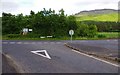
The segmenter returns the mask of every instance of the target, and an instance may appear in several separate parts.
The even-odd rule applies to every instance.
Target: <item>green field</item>
[[[119,33],[117,32],[99,32],[98,35],[104,35],[106,39],[107,38],[119,38]]]
[[[118,32],[98,32],[96,36],[92,38],[82,37],[77,37],[79,36],[75,37],[73,35],[73,40],[93,40],[106,39],[115,39],[119,37]],[[5,40],[70,40],[70,37],[66,37],[54,38],[43,38],[33,37],[35,38],[31,37],[20,37],[22,36],[14,37],[8,37],[4,35],[3,37],[2,35],[2,39]],[[15,36],[19,34],[13,34]],[[99,37],[98,38],[98,36],[99,36]]]
[[[76,20],[79,21],[91,20],[96,21],[116,21],[114,22],[118,21],[118,13],[110,13],[108,14],[101,14],[97,15],[99,14],[95,15],[83,15],[79,16],[81,15],[76,16]]]

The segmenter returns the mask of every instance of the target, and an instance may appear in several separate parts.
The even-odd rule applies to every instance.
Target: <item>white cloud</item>
[[[118,8],[118,4],[117,6],[119,0],[3,0],[1,1],[2,5],[2,10],[0,12],[9,12],[15,14],[23,13],[24,14],[29,14],[30,10],[32,10],[36,12],[37,12],[43,9],[44,8],[48,9],[51,8],[57,11],[61,9],[62,8],[64,9],[66,14],[74,14],[80,11],[84,10],[88,10],[101,9],[107,8],[116,9]]]

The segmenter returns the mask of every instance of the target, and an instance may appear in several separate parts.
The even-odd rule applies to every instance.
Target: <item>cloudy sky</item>
[[[55,10],[56,10],[56,12],[62,8],[66,11],[64,12],[69,15],[74,14],[80,11],[87,10],[101,9],[105,9],[103,8],[108,9],[106,8],[114,9],[118,9],[118,4],[119,0],[0,0],[0,15],[3,11],[4,12],[15,14],[23,13],[25,15],[29,15],[30,10],[32,10],[36,12],[37,12],[43,9],[44,8],[48,9],[51,8]]]

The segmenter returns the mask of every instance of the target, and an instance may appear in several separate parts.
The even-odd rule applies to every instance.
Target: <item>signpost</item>
[[[74,33],[74,31],[73,30],[69,30],[69,34],[71,35],[71,44],[72,42],[72,36]]]
[[[32,32],[32,29],[29,29],[29,32]]]
[[[22,29],[23,35],[25,35],[29,32],[32,32],[34,30],[32,29],[24,28]]]
[[[28,28],[23,28],[22,32],[23,30],[23,35],[26,35],[28,32]]]

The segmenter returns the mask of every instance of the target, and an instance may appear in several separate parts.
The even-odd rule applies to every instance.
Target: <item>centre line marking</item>
[[[24,42],[24,44],[29,44],[29,42]]]
[[[22,42],[17,42],[17,44],[22,44]]]
[[[36,44],[36,42],[31,42],[31,44]]]
[[[3,44],[8,44],[8,42],[3,42]]]
[[[61,44],[61,42],[56,42],[56,44]]]
[[[72,49],[72,51],[73,51],[82,55],[95,59],[108,64],[112,65],[116,67],[120,67],[118,64],[114,64],[110,62],[100,59],[90,55],[88,55],[84,53],[82,53],[78,51]]]
[[[42,44],[42,42],[37,42],[37,44]]]
[[[15,42],[10,42],[10,44],[15,44]]]
[[[55,42],[50,42],[50,44],[55,44]]]
[[[48,44],[48,42],[43,42],[43,44]]]

